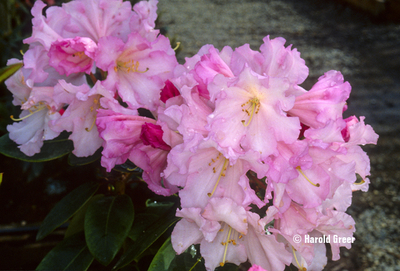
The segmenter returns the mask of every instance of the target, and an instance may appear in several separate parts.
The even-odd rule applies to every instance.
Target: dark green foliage
[[[55,139],[51,140],[45,141],[41,149],[41,152],[32,156],[28,156],[21,152],[18,147],[16,143],[10,139],[8,134],[3,135],[0,139],[0,153],[6,156],[29,162],[41,162],[48,161],[59,158],[69,153],[73,150],[73,142],[68,139],[68,133],[63,132],[60,136]]]
[[[89,205],[86,212],[84,225],[86,241],[90,251],[98,261],[104,265],[108,265],[114,258],[120,249],[131,228],[134,218],[134,208],[131,199],[126,195],[116,195],[118,196],[113,196],[98,198]]]
[[[83,271],[88,269],[94,259],[87,246],[84,238],[83,234],[76,234],[65,239],[61,242],[53,249],[47,254],[36,269],[37,270],[79,270]]]
[[[76,213],[92,196],[97,190],[99,186],[96,184],[86,183],[73,191],[61,200],[50,212],[46,217],[43,222],[36,237],[38,241],[46,236],[59,226],[64,223]]]

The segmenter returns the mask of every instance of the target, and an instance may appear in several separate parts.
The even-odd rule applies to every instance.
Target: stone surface
[[[352,93],[348,103],[349,109],[345,115],[366,116],[366,123],[371,124],[380,136],[377,146],[365,146],[371,160],[371,183],[369,193],[357,192],[353,194],[353,204],[348,211],[356,221],[356,241],[351,250],[342,249],[340,261],[327,263],[326,270],[400,270],[400,253],[398,247],[400,243],[400,187],[399,183],[400,177],[400,91],[400,26],[395,24],[378,24],[371,22],[370,16],[333,1],[307,0],[267,0],[261,1],[245,0],[159,0],[160,23],[170,37],[181,42],[180,62],[196,53],[202,45],[210,43],[220,49],[226,45],[237,47],[247,43],[255,50],[259,47],[264,36],[269,35],[273,38],[281,36],[287,40],[287,45],[291,44],[300,51],[310,70],[310,76],[302,86],[309,89],[323,73],[331,69],[340,70],[352,86]]]

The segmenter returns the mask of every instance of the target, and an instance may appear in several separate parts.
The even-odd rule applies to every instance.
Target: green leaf
[[[101,158],[101,153],[103,149],[104,148],[99,148],[94,154],[88,157],[78,157],[71,153],[68,156],[68,163],[72,166],[80,166],[88,164],[93,162]]]
[[[79,232],[83,232],[84,230],[84,224],[86,212],[88,207],[92,202],[104,197],[104,195],[102,194],[97,194],[90,198],[90,200],[85,203],[76,213],[72,218],[67,229],[65,233],[65,238],[66,238],[75,234]]]
[[[175,257],[167,270],[170,271],[205,271],[204,260],[201,256],[198,247],[200,246],[196,245],[192,245],[183,253]]]
[[[128,236],[135,242],[143,233],[147,229],[154,223],[163,215],[173,206],[173,202],[158,202],[156,203],[147,201],[146,204],[147,207],[145,212],[136,215],[136,218]]]
[[[168,229],[180,219],[175,216],[175,208],[173,207],[167,212],[157,220],[149,227],[143,230],[140,236],[131,247],[128,248],[125,254],[121,256],[121,258],[114,267],[113,270],[119,269],[127,265],[138,258],[140,255],[142,253],[149,247]]]
[[[20,69],[23,65],[23,63],[16,63],[8,66],[4,67],[0,69],[0,83],[1,83],[11,76]]]
[[[94,259],[86,245],[85,239],[83,234],[77,234],[63,240],[45,256],[39,265],[36,269],[37,270],[87,270]]]
[[[115,197],[112,196],[99,199],[90,204],[87,210],[85,218],[85,235],[88,247],[91,252],[98,261],[104,265],[108,265],[113,259],[121,247],[128,234],[134,219],[134,208],[131,199],[126,195],[119,195]]]
[[[8,134],[4,134],[0,139],[0,153],[6,156],[24,161],[31,162],[42,162],[51,160],[56,159],[65,155],[69,153],[74,149],[73,142],[65,138],[65,134],[61,135],[55,139],[44,142],[40,152],[32,156],[28,156],[23,153],[19,150],[18,146],[15,142],[10,139]]]
[[[86,183],[71,192],[60,201],[55,206],[46,217],[42,223],[35,240],[39,240],[45,237],[55,229],[65,222],[81,208],[92,196],[97,190],[99,186],[98,184]]]
[[[170,236],[164,243],[158,251],[154,258],[153,259],[148,270],[149,271],[167,271],[173,259],[175,258],[176,254],[172,246],[171,240]]]

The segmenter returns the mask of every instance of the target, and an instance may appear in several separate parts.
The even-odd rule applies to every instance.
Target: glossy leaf
[[[93,162],[101,158],[101,153],[103,149],[104,148],[99,148],[94,154],[88,157],[78,157],[71,153],[68,156],[68,163],[73,166],[79,166],[88,164]]]
[[[11,76],[20,69],[23,65],[23,63],[16,63],[8,66],[4,67],[0,69],[0,83],[1,83]]]
[[[136,215],[137,219],[135,219],[134,223],[130,231],[128,236],[134,241],[136,241],[143,233],[146,230],[171,208],[173,204],[172,202],[162,203],[146,202],[146,206],[148,206],[145,213],[141,213]]]
[[[15,142],[10,139],[8,134],[4,134],[0,139],[0,153],[6,156],[24,161],[33,162],[42,162],[56,159],[65,155],[69,153],[74,149],[73,142],[65,138],[65,134],[61,135],[55,139],[44,142],[40,152],[32,156],[28,156],[23,153],[19,150],[18,146]]]
[[[42,223],[35,239],[39,240],[45,237],[55,229],[65,222],[77,212],[92,196],[97,190],[99,186],[98,184],[86,183],[71,192],[60,201],[55,206],[46,217]]]
[[[167,271],[170,265],[170,264],[175,257],[176,253],[172,247],[171,238],[169,237],[160,248],[155,256],[152,261],[148,270],[149,271]]]
[[[192,245],[183,253],[175,257],[167,270],[170,271],[205,271],[204,260],[201,256],[199,250],[199,246]]]
[[[66,238],[75,234],[79,232],[83,232],[84,230],[84,224],[86,212],[88,207],[92,202],[104,197],[104,195],[102,194],[97,194],[90,198],[90,200],[85,203],[75,214],[72,218],[65,233],[65,238]]]
[[[63,240],[45,256],[39,265],[35,270],[83,270],[81,271],[87,270],[94,259],[86,245],[85,239],[83,234],[77,234]]]
[[[148,228],[143,230],[142,233],[132,246],[128,248],[126,252],[117,263],[114,267],[113,270],[119,269],[127,265],[138,258],[143,252],[159,238],[162,234],[179,220],[179,218],[175,217],[175,213],[176,209],[173,207],[171,209],[158,219]]]
[[[128,234],[134,219],[134,208],[131,199],[126,195],[119,195],[117,196],[103,197],[91,203],[88,207],[85,217],[85,225],[84,223],[86,241],[90,251],[98,261],[104,265],[108,265],[113,259],[121,247]]]

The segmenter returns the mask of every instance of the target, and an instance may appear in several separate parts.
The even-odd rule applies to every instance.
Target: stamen
[[[307,181],[311,184],[316,187],[320,187],[320,184],[318,183],[314,184],[304,173],[301,169],[300,165],[299,167],[298,165],[296,168]]]
[[[45,108],[46,108],[46,106],[42,106],[38,108],[36,109],[38,110],[34,111],[29,110],[30,114],[27,115],[21,118],[14,118],[14,116],[12,115],[9,117],[14,121],[20,121],[25,119],[42,110]]]
[[[90,128],[85,128],[86,131],[89,132],[93,129],[94,126],[96,121],[96,117],[95,117],[92,123]]]
[[[93,100],[93,104],[95,105],[90,106],[90,112],[92,112],[98,109],[100,106],[99,99],[100,101],[100,95],[96,95]],[[85,128],[86,131],[89,132],[92,130],[95,124],[97,118],[97,114],[95,111],[94,116],[94,118],[90,128]]]
[[[83,51],[78,51],[80,52],[77,52],[71,55],[74,57],[76,57],[76,56],[80,58],[85,55]]]
[[[172,49],[175,51],[179,48],[181,43],[180,42],[176,42],[176,44],[177,44],[175,48]]]
[[[131,72],[144,73],[148,71],[150,69],[148,68],[145,69],[147,70],[141,71],[138,70],[139,66],[139,61],[129,60],[131,61],[123,62],[118,61],[116,66],[114,68],[115,72],[118,72],[118,70],[123,70],[127,72]]]
[[[210,197],[213,195],[216,189],[221,178],[221,177],[225,176],[225,173],[227,168],[228,162],[229,160],[225,158],[225,160],[221,171],[219,175],[216,183],[211,193],[206,194]]]
[[[224,266],[226,258],[228,244],[232,241],[229,240],[232,229],[229,225],[229,231],[227,237],[227,241],[225,242],[223,242],[225,247],[224,252],[222,263],[221,261],[220,264],[221,267]]]
[[[202,257],[201,257],[199,258],[198,258],[196,262],[189,270],[190,271],[192,271],[195,267],[202,259]]]
[[[247,121],[243,120],[241,121],[244,126],[246,127],[251,123],[253,116],[259,112],[260,106],[260,102],[258,98],[254,98],[241,105],[241,107],[243,107],[250,103],[252,104],[246,109],[243,108],[242,111],[244,112],[250,117],[247,123],[245,122]],[[250,111],[249,113],[249,108],[251,108]]]
[[[295,251],[296,251],[292,245],[292,249],[295,260],[297,264],[301,270],[302,271],[307,271],[307,269],[301,265],[299,264]]]

